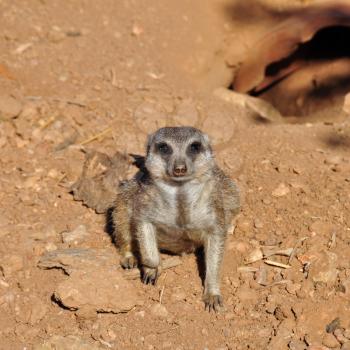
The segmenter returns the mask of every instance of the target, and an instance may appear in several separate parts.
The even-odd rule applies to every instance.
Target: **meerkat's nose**
[[[179,177],[184,176],[187,172],[187,168],[185,164],[178,164],[174,166],[173,172],[174,176]]]

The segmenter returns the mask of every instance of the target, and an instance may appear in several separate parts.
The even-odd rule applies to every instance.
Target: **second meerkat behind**
[[[208,136],[197,129],[190,127],[166,127],[160,129],[149,137],[146,151],[145,166],[132,180],[121,183],[113,215],[116,241],[121,253],[121,263],[124,268],[136,268],[137,262],[134,249],[137,249],[142,269],[142,279],[144,283],[155,283],[161,272],[160,249],[178,254],[185,252],[192,252],[198,247],[204,247],[206,269],[205,270],[204,301],[206,308],[218,310],[222,303],[220,288],[220,266],[222,261],[227,231],[240,206],[237,186],[216,164]]]

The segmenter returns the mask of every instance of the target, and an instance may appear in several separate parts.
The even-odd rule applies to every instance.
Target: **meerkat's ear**
[[[151,145],[153,141],[154,135],[154,133],[151,133],[153,134],[148,135],[146,147],[146,154],[148,154],[150,150]]]
[[[210,151],[213,151],[211,141],[209,137],[206,133],[203,132],[202,134],[203,136],[204,142],[207,144]]]
[[[211,148],[211,141],[209,135],[204,132],[203,133],[203,138],[205,143]]]
[[[211,143],[209,136],[205,133],[203,132],[202,134],[205,142],[208,144],[212,144]]]

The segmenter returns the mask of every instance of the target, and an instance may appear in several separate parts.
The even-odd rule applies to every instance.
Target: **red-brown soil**
[[[246,1],[210,0],[148,1],[122,0],[118,1],[0,0],[0,343],[0,349],[178,349],[350,349],[350,127],[348,121],[337,122],[337,115],[327,114],[327,120],[296,124],[266,122],[242,104],[229,103],[213,94],[213,89],[230,86],[237,63],[241,61],[246,48],[293,9],[315,1]],[[131,310],[124,305],[112,305],[123,312],[96,311],[88,304],[77,311],[69,309],[53,297],[75,278],[78,287],[85,267],[69,275],[60,269],[43,269],[37,265],[43,255],[58,249],[79,248],[103,250],[109,256],[119,281],[123,281],[123,273],[118,266],[118,253],[105,230],[105,217],[73,199],[69,189],[81,173],[86,148],[96,150],[112,155],[116,152],[143,154],[147,134],[166,124],[202,126],[216,145],[229,140],[225,147],[217,147],[216,158],[225,171],[237,181],[242,193],[242,208],[233,233],[228,239],[222,274],[222,288],[226,311],[217,314],[205,312],[202,300],[202,286],[195,255],[181,257],[181,264],[166,271],[160,278],[157,286],[144,286],[138,278],[125,282],[131,293],[123,293],[123,304],[129,297],[136,301]],[[92,288],[85,294],[111,297],[107,281],[94,269],[93,264],[87,270],[85,288]],[[262,259],[247,265],[250,253],[293,248],[292,258],[276,255],[266,258],[291,266],[287,269],[266,264]],[[73,231],[83,224],[83,239],[70,240],[62,233]],[[136,169],[129,167],[126,175],[131,176]],[[104,269],[96,263],[99,273],[104,274]]]

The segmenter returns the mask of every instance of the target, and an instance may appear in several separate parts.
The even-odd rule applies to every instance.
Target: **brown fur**
[[[206,267],[205,292],[204,299],[207,308],[217,310],[222,304],[219,276],[227,232],[233,218],[239,212],[239,194],[236,184],[215,164],[208,138],[197,129],[185,128],[169,128],[161,129],[152,136],[147,148],[146,166],[132,180],[122,183],[119,190],[113,215],[113,220],[116,228],[115,237],[122,257],[121,264],[126,268],[131,268],[135,266],[137,253],[143,269],[143,282],[148,283],[155,283],[161,271],[161,266],[159,250],[164,250],[179,254],[183,252],[192,252],[198,247],[204,247]],[[184,180],[173,178],[171,165],[181,162],[190,169]],[[161,141],[169,143],[174,150],[170,155],[160,156],[154,149],[156,143]],[[193,155],[188,150],[193,140],[202,143],[201,151]]]

